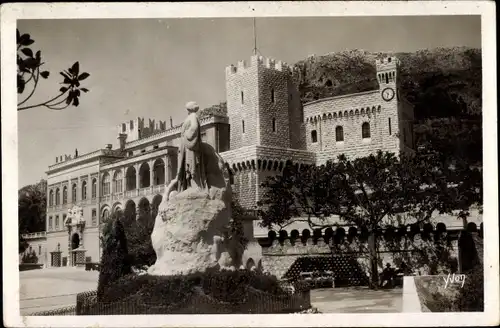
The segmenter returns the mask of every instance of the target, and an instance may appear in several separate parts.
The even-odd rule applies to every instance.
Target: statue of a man
[[[186,108],[189,113],[181,128],[181,134],[178,164],[178,170],[176,176],[167,187],[166,194],[168,200],[171,191],[176,187],[179,193],[189,188],[196,188],[202,190],[207,188],[207,184],[204,159],[201,147],[201,128],[200,123],[196,114],[200,107],[194,102],[190,102],[186,104]]]

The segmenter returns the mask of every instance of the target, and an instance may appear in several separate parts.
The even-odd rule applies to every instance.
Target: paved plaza
[[[33,270],[20,272],[20,306],[21,314],[24,315],[31,313],[59,308],[76,304],[76,297],[77,293],[97,289],[98,271],[85,271],[81,268],[67,267],[65,268],[52,268],[37,270]]]
[[[341,288],[319,289],[311,291],[311,300],[312,306],[317,308],[321,313],[397,313],[402,312],[402,288],[386,290],[371,290],[368,288],[355,288]]]
[[[27,315],[31,313],[69,306],[76,304],[76,293],[97,289],[98,271],[85,271],[81,268],[53,268],[39,270],[25,271],[20,273],[20,306],[22,315]],[[402,289],[382,290],[373,291],[367,288],[330,288],[328,289],[319,289],[311,291],[311,305],[323,313],[396,313],[402,311]]]

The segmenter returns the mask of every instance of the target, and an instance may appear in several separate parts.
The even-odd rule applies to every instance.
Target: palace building
[[[260,185],[269,176],[279,174],[288,160],[298,164],[321,164],[343,153],[352,157],[363,155],[380,150],[398,152],[411,150],[413,146],[413,106],[402,97],[399,91],[398,58],[387,57],[376,62],[377,77],[380,88],[371,91],[316,100],[308,103],[301,103],[298,87],[294,82],[295,69],[282,62],[255,55],[248,62],[242,61],[226,68],[226,105],[214,106],[211,111],[201,111],[202,139],[213,146],[222,156],[230,168],[234,195],[246,209],[254,209],[263,191]],[[47,233],[28,236],[30,243],[38,252],[40,261],[48,266],[74,265],[78,262],[88,261],[97,262],[100,257],[99,225],[116,210],[131,211],[138,215],[146,210],[156,214],[165,188],[176,173],[180,130],[181,126],[167,125],[165,121],[138,119],[118,124],[116,142],[90,153],[58,156],[47,172]],[[81,208],[81,222],[71,225],[66,222],[68,210],[75,206]],[[255,238],[267,236],[267,231],[263,231],[255,222],[246,230]]]

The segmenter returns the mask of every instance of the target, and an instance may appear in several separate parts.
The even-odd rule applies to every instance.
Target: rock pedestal
[[[150,274],[164,275],[187,274],[204,270],[216,266],[227,266],[226,260],[217,249],[217,242],[222,238],[225,227],[229,224],[230,214],[230,209],[222,199],[211,199],[206,191],[187,190],[171,196],[170,200],[161,204],[159,210],[152,235],[152,244],[157,256],[157,262],[148,270]]]

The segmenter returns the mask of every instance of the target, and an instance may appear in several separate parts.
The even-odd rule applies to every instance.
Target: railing
[[[125,197],[133,197],[137,196],[138,192],[138,190],[136,189],[132,189],[134,190],[129,190],[125,192]]]
[[[165,189],[165,185],[163,184],[159,184],[161,185],[157,185],[153,187],[153,192],[163,193]]]
[[[43,232],[39,232],[24,234],[22,234],[22,237],[25,239],[46,238],[46,233],[44,230]]]

